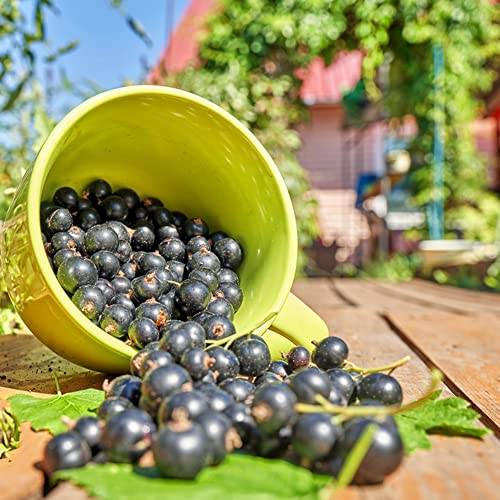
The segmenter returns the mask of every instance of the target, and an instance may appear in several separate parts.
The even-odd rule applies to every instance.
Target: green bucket
[[[297,237],[293,209],[285,184],[274,162],[256,138],[236,119],[219,107],[195,95],[175,89],[156,86],[131,86],[102,93],[84,102],[69,113],[53,130],[23,180],[9,209],[1,241],[3,273],[11,299],[20,315],[33,334],[60,356],[87,368],[108,373],[128,372],[130,358],[136,351],[125,343],[108,335],[81,314],[59,284],[44,253],[39,218],[40,201],[51,199],[57,187],[68,185],[80,190],[95,178],[105,178],[114,188],[133,187],[141,196],[157,196],[169,207],[205,219],[213,230],[224,230],[240,241],[245,251],[245,259],[239,271],[244,301],[234,320],[237,331],[255,331],[265,337],[275,358],[295,344],[310,346],[310,340],[328,336],[328,328],[320,317],[290,293],[296,267]]]

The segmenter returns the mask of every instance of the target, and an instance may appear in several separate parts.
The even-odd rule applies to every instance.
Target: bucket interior
[[[200,217],[207,221],[211,231],[222,230],[241,242],[245,255],[244,262],[238,271],[244,295],[243,305],[234,320],[238,329],[250,328],[282,305],[289,291],[295,270],[296,248],[296,231],[291,204],[282,179],[276,176],[276,169],[260,144],[233,119],[202,99],[187,97],[187,93],[157,88],[150,91],[135,87],[118,94],[112,99],[94,98],[70,113],[43,147],[50,152],[39,177],[39,186],[31,200],[50,200],[57,188],[67,185],[81,192],[88,183],[97,178],[104,178],[116,189],[126,186],[136,190],[141,197],[154,196],[162,200],[168,209],[183,211],[189,217]],[[47,280],[52,288],[64,295],[46,261],[41,267],[48,273]],[[42,242],[39,238],[38,258],[44,260]]]

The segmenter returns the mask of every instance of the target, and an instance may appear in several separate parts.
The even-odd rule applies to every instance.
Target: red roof
[[[175,73],[181,71],[191,64],[196,64],[199,50],[199,38],[202,31],[207,17],[216,11],[220,0],[192,0],[178,26],[170,38],[157,66],[153,68],[147,77],[147,83],[160,83],[162,73]],[[303,73],[303,84],[301,90],[301,96],[306,104],[337,102],[341,100],[344,93],[353,89],[361,77],[361,69],[362,55],[361,51],[353,51],[338,53],[331,65],[325,67],[324,61],[320,58],[314,59],[310,65]]]

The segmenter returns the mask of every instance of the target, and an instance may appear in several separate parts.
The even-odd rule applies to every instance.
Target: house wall
[[[379,173],[383,171],[383,124],[374,124],[360,130],[346,129],[342,128],[344,113],[342,106],[337,105],[310,107],[310,121],[300,126],[299,130],[303,144],[298,154],[299,159],[308,172],[313,188],[318,189],[351,189],[355,188],[358,175],[363,172],[375,172]]]

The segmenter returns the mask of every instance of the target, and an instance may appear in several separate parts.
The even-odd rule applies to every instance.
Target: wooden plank
[[[443,289],[452,288],[439,285],[427,284],[420,282],[409,282],[399,283],[380,281],[369,281],[375,288],[379,288],[381,293],[385,294],[390,297],[394,297],[416,303],[425,306],[435,308],[454,313],[464,315],[480,315],[487,314],[500,316],[500,304],[494,300],[488,301],[481,292],[471,292],[477,295],[477,300],[473,300],[470,294],[466,294],[462,296],[460,290],[450,293]],[[497,297],[491,297],[493,299]]]
[[[312,278],[310,279],[304,279],[296,280],[293,285],[292,290],[293,293],[301,297],[302,301],[311,307],[343,307],[349,304],[334,291],[330,278]]]
[[[487,316],[463,316],[442,312],[423,312],[417,314],[393,311],[388,314],[388,318],[405,340],[413,346],[444,373],[447,378],[449,385],[472,402],[485,418],[488,425],[500,434],[500,387],[498,383],[500,379],[500,337],[498,333],[498,323]]]
[[[62,392],[68,392],[91,387],[101,388],[104,375],[84,369],[61,358],[47,348],[31,334],[0,335],[0,386],[15,389],[53,394],[56,393],[54,378],[54,372],[60,383]]]
[[[335,498],[378,500],[409,498],[414,499],[491,499],[498,498],[496,492],[499,479],[500,461],[500,443],[493,435],[489,435],[482,441],[468,438],[431,436],[432,450],[420,450],[406,458],[402,466],[380,486],[372,487],[349,487]],[[395,374],[402,385],[406,400],[416,398],[424,392],[429,376],[428,369],[422,360],[397,336],[383,319],[372,311],[352,307],[337,310],[317,309],[318,313],[325,319],[332,333],[345,339],[350,348],[349,358],[358,364],[372,366],[378,366],[411,354],[413,359],[406,365],[398,369]],[[448,387],[444,386],[444,396],[452,395]]]
[[[399,298],[389,294],[384,290],[367,280],[342,278],[332,280],[333,287],[342,298],[353,306],[361,307],[365,310],[369,310],[382,313],[390,309],[403,310],[421,310],[423,306],[417,303],[409,301],[405,298]]]

